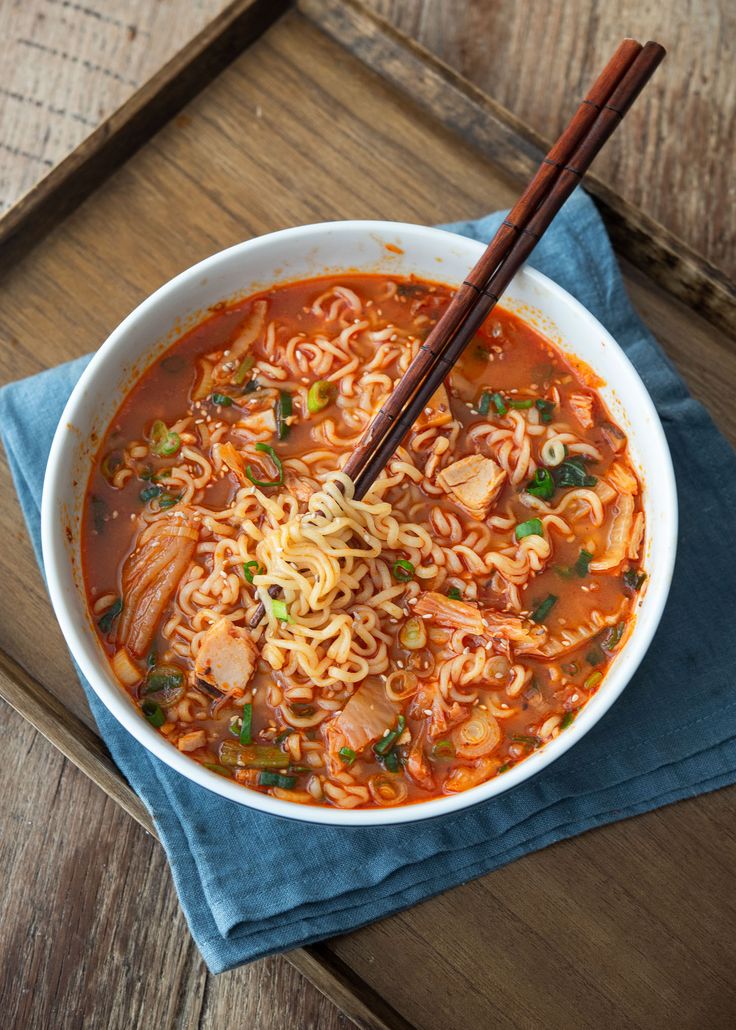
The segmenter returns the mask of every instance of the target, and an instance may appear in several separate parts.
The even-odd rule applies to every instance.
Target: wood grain
[[[545,139],[417,43],[368,10],[361,0],[299,0],[299,8],[346,48],[426,108],[445,125],[457,132],[490,157],[496,167],[522,184],[528,182],[555,138]],[[615,248],[681,300],[704,312],[711,320],[736,336],[736,284],[663,226],[612,189],[594,173],[587,173],[584,187],[595,196]],[[615,149],[621,139],[629,135],[629,118],[639,109],[636,104],[609,149]]]
[[[11,344],[0,350],[0,379],[22,376],[93,348],[136,303],[167,278],[206,254],[248,236],[290,224],[330,218],[383,217],[427,222],[448,220],[511,202],[515,190],[490,161],[446,130],[293,12],[285,16],[12,270],[0,285],[0,336]],[[362,999],[377,993],[387,1005],[369,1025],[393,1026],[393,1018],[429,1030],[465,1025],[512,1027],[731,1027],[735,1010],[736,913],[732,893],[724,888],[736,857],[735,791],[728,790],[649,814],[556,846],[432,901],[308,952],[321,987],[324,966],[350,992],[357,976]],[[85,722],[89,717],[51,614],[3,464],[0,470],[0,534],[12,544],[0,553],[0,646],[63,705]],[[690,383],[736,441],[736,412],[732,404],[736,356],[726,336],[627,268],[627,283],[638,306]],[[162,960],[150,926],[152,910],[165,927],[180,926],[153,889],[160,890],[161,868],[140,843],[142,831],[127,821],[135,838],[122,866],[110,866],[110,884],[119,885],[128,866],[140,877],[126,894],[120,932],[95,945],[101,924],[86,916],[79,933],[85,948],[105,955],[105,942],[115,939],[115,960],[135,970],[119,989],[137,1005],[142,964],[182,983],[186,960]],[[76,787],[57,798],[55,808],[69,819],[84,811],[103,844],[88,851],[89,881],[98,886],[122,831],[115,820],[125,818],[109,800],[95,817],[93,789],[79,801]],[[58,867],[49,845],[33,850],[33,860],[50,881]],[[42,918],[49,922],[62,902],[51,893]],[[218,1008],[218,1030],[236,1003]],[[44,776],[22,790],[36,799]],[[119,916],[108,907],[103,923],[112,927]],[[32,969],[48,968],[24,951]],[[24,948],[24,935],[16,930],[15,949]],[[73,926],[73,903],[62,911]]]
[[[73,2],[69,0],[35,0],[31,3],[9,2],[0,4],[0,37],[4,41],[0,89],[0,212],[6,210],[37,184],[42,177],[69,155],[80,143],[228,6],[229,0],[127,0],[126,4]]]
[[[219,1030],[243,1025],[257,1030],[346,1030],[353,1025],[285,959],[275,957],[215,978],[208,973],[189,935],[178,904],[165,858],[156,841],[15,713],[0,704],[0,795],[3,807],[3,832],[0,836],[0,861],[6,886],[2,893],[0,948],[0,1001],[7,1030],[76,1030],[83,1026],[110,1030],[188,1028]]]
[[[581,95],[623,35],[660,41],[670,54],[642,98],[627,117],[628,132],[596,161],[596,174],[610,188],[662,224],[732,278],[736,277],[736,183],[733,172],[736,149],[736,66],[732,44],[736,36],[736,6],[729,0],[622,0],[612,5],[585,0],[549,3],[538,0],[452,0],[365,0],[365,5],[383,15],[547,139],[557,137],[570,113],[571,98]]]

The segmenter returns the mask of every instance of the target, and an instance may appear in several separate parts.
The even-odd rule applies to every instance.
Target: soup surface
[[[340,468],[452,296],[450,287],[421,281],[347,275],[285,285],[231,306],[220,305],[153,364],[125,399],[100,446],[89,483],[82,530],[84,571],[90,610],[115,674],[148,721],[190,758],[247,787],[298,803],[354,808],[412,803],[465,790],[507,771],[564,730],[601,685],[612,657],[625,642],[644,575],[639,565],[645,530],[639,482],[629,460],[625,435],[609,417],[590,379],[535,330],[507,311],[496,309],[363,502],[356,502]],[[266,616],[252,626],[260,599]]]

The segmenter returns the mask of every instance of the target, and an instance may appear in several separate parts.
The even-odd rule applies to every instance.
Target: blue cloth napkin
[[[632,359],[657,405],[671,447],[679,488],[681,537],[672,593],[659,631],[633,682],[603,720],[579,743],[542,774],[505,795],[462,813],[403,828],[369,829],[325,828],[259,814],[201,789],[150,755],[109,714],[86,683],[82,682],[101,733],[119,767],[150,810],[169,859],[179,897],[194,938],[212,972],[222,971],[260,957],[355,929],[547,845],[595,827],[736,781],[736,704],[732,684],[736,650],[729,599],[736,597],[734,549],[722,547],[723,526],[732,526],[736,500],[736,457],[700,405],[695,402],[629,304],[603,225],[590,199],[579,190],[569,201],[533,255],[533,264],[567,289],[600,319]],[[6,387],[0,394],[0,426],[20,500],[39,559],[39,503],[49,444],[68,396],[88,360],[84,358]],[[449,227],[470,237],[488,241],[500,223],[501,214]]]

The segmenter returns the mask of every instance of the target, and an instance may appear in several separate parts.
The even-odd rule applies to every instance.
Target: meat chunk
[[[397,712],[395,707],[387,698],[384,687],[378,679],[370,678],[364,681],[339,714],[326,725],[324,731],[331,768],[335,771],[345,767],[338,757],[341,748],[348,747],[357,754],[383,736],[385,731],[392,728],[396,722]]]
[[[191,752],[205,746],[207,742],[205,730],[200,729],[186,733],[178,739],[177,746],[180,751],[187,752]]]
[[[506,473],[495,461],[479,454],[474,454],[453,463],[439,473],[436,480],[455,502],[474,518],[481,520],[486,518],[506,478]]]
[[[258,654],[256,647],[246,630],[235,626],[228,619],[222,618],[213,624],[203,635],[195,665],[195,672],[198,679],[224,694],[232,691],[234,696],[242,696],[254,672]]]
[[[425,429],[431,427],[442,427],[452,421],[452,414],[448,394],[445,386],[441,385],[429,401],[415,423],[418,429]]]
[[[484,630],[483,618],[479,609],[462,601],[453,599],[437,592],[426,591],[419,596],[413,610],[417,616],[429,616],[430,620],[440,625],[456,629],[464,629],[473,634],[482,635]]]
[[[123,609],[118,623],[117,642],[138,658],[148,651],[158,624],[192,559],[199,533],[197,525],[189,514],[185,513],[183,518],[179,515],[169,515],[156,520],[141,533],[135,549],[126,560],[122,572]]]

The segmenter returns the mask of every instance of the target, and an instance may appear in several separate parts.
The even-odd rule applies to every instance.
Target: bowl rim
[[[418,235],[449,246],[461,245],[472,259],[472,250],[479,256],[486,244],[447,230],[405,222],[361,219],[311,223],[257,236],[210,255],[168,280],[142,301],[111,332],[92,357],[68,399],[53,438],[44,479],[41,512],[42,551],[45,574],[52,605],[69,650],[97,697],[137,743],[189,780],[219,796],[259,812],[296,821],[342,827],[395,825],[452,816],[505,793],[538,774],[577,743],[607,712],[633,678],[656,633],[668,596],[676,557],[678,510],[674,471],[666,438],[655,405],[630,359],[609,332],[585,306],[546,275],[525,264],[513,281],[527,279],[587,322],[641,387],[636,403],[649,421],[653,447],[658,450],[671,518],[657,529],[668,566],[658,569],[659,587],[653,594],[651,582],[644,599],[647,617],[643,623],[640,609],[634,630],[621,653],[618,682],[602,688],[581,710],[571,727],[502,775],[461,793],[396,807],[344,810],[331,807],[301,805],[252,791],[205,768],[175,748],[143,719],[122,688],[107,683],[83,642],[92,633],[87,624],[81,628],[66,605],[62,575],[70,560],[58,517],[63,490],[61,457],[76,437],[66,427],[76,424],[76,415],[86,391],[93,386],[98,371],[106,362],[118,359],[117,350],[135,324],[162,301],[246,252],[251,254],[261,246],[293,241],[325,232],[368,235],[399,233]],[[279,285],[309,277],[279,278]]]

